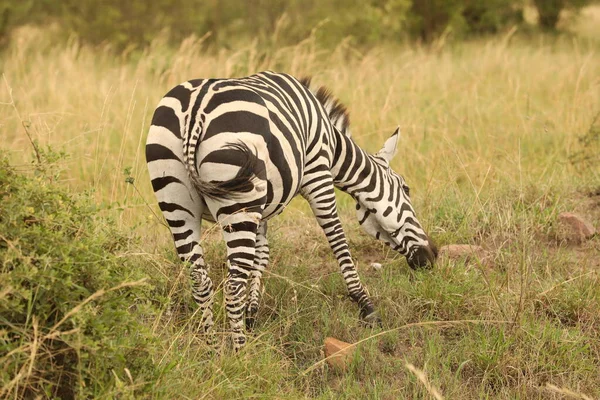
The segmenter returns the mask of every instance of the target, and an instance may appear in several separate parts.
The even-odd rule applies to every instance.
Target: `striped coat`
[[[350,137],[348,111],[324,88],[311,88],[309,78],[299,81],[291,76],[267,71],[244,78],[192,80],[175,87],[164,96],[154,113],[146,147],[146,156],[151,180],[159,205],[172,232],[177,251],[182,261],[189,262],[193,296],[200,308],[204,333],[211,339],[213,286],[205,265],[200,237],[201,219],[215,221],[221,226],[227,247],[228,273],[224,288],[227,316],[229,320],[235,349],[245,344],[244,319],[248,328],[252,327],[258,308],[261,276],[268,263],[267,221],[282,211],[295,195],[300,194],[307,200],[335,255],[350,296],[359,306],[360,318],[370,323],[379,321],[375,308],[359,278],[337,213],[334,186],[352,195],[356,203],[359,222],[367,232],[405,256],[411,267],[432,265],[438,252],[420,225],[410,202],[408,185],[388,165],[396,150],[399,134],[398,129],[377,153],[371,156],[357,146]]]

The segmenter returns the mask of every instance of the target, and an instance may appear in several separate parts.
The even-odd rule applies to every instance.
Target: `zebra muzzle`
[[[420,246],[414,251],[411,254],[407,259],[408,264],[411,268],[415,270],[420,269],[430,269],[434,267],[435,261],[437,257],[437,247],[431,241],[429,246]]]

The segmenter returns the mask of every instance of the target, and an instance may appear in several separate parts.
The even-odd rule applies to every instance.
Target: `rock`
[[[580,216],[574,213],[568,212],[564,212],[559,214],[558,218],[560,222],[563,226],[569,230],[568,239],[575,242],[581,242],[589,238],[594,235],[596,231],[593,225],[589,222],[585,220]]]
[[[485,259],[488,255],[485,249],[480,246],[473,245],[459,244],[453,244],[444,246],[439,249],[439,253],[440,257],[444,257],[455,260],[464,258],[468,260],[474,257],[481,260]]]
[[[345,369],[352,359],[353,354],[356,347],[352,344],[341,341],[332,337],[327,337],[324,342],[325,348],[325,355],[327,358],[327,363],[333,367],[341,369]]]
[[[376,271],[380,271],[382,268],[382,264],[374,262],[370,264],[371,268],[375,270]]]

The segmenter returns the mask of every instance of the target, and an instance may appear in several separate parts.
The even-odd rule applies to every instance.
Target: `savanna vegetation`
[[[584,6],[594,4],[594,0],[332,0],[325,1],[309,0],[252,0],[241,2],[234,0],[157,0],[150,2],[142,0],[111,0],[95,1],[63,0],[59,2],[52,0],[5,0],[0,6],[0,44],[9,42],[12,31],[25,24],[46,25],[54,23],[61,27],[57,38],[75,35],[83,42],[94,44],[107,44],[116,49],[129,51],[142,48],[152,43],[158,32],[173,45],[193,34],[219,47],[235,48],[242,42],[257,40],[262,49],[294,44],[313,34],[320,46],[334,47],[344,39],[357,46],[370,46],[410,39],[430,42],[442,36],[465,38],[487,33],[498,33],[516,26],[527,29],[527,18],[534,18],[537,25],[544,30],[555,31],[566,27],[563,22],[572,18]]]
[[[363,13],[357,1],[327,23],[317,12],[342,9],[336,2],[323,2],[313,16],[301,2],[273,2],[272,7],[236,8],[233,2],[202,2],[206,24],[188,29],[176,18],[190,14],[195,2],[173,14],[159,2],[106,2],[100,11],[95,1],[72,11],[69,2],[13,2],[3,8],[0,102],[0,398],[305,398],[590,399],[600,397],[600,237],[574,242],[556,218],[561,211],[574,211],[600,228],[600,10],[594,6],[576,10],[584,2],[418,2],[373,0]],[[220,286],[217,291],[216,312],[220,353],[208,348],[197,332],[198,321],[185,267],[179,262],[149,185],[142,149],[153,109],[166,90],[189,78],[242,76],[266,69],[283,71],[327,85],[349,107],[353,137],[365,150],[376,151],[398,124],[402,127],[402,146],[392,166],[406,178],[418,216],[438,245],[461,243],[482,245],[490,256],[484,260],[440,260],[432,271],[411,271],[404,259],[362,233],[355,220],[353,200],[340,192],[339,208],[358,268],[383,318],[382,328],[366,328],[358,322],[356,306],[348,299],[333,256],[307,205],[300,198],[270,224],[271,262],[256,328],[241,353],[229,352]],[[226,252],[217,227],[206,223],[204,246],[214,282],[223,282]],[[323,339],[329,335],[358,345],[348,369],[338,371],[323,361]],[[509,8],[489,14],[499,21],[494,29],[477,29],[465,10],[481,5]],[[422,29],[425,3],[441,17],[435,28]],[[540,5],[561,8],[557,21],[544,23]],[[139,40],[125,30],[142,24],[136,13],[149,16]],[[76,19],[84,11],[97,16],[95,29]],[[131,4],[130,15],[119,12],[122,3]],[[243,23],[251,11],[259,25]],[[368,267],[374,261],[384,264],[380,272]],[[172,30],[158,34],[161,26]]]

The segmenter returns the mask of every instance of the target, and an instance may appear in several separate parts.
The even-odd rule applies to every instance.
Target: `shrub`
[[[55,183],[60,175],[54,162],[63,156],[51,151],[41,152],[42,162],[33,168],[33,173],[19,173],[0,153],[0,397],[23,398],[45,397],[56,398],[94,398],[102,395],[111,397],[126,391],[139,393],[147,387],[143,384],[158,373],[152,362],[151,351],[152,337],[141,322],[142,313],[149,311],[148,288],[139,281],[144,275],[135,263],[119,254],[131,239],[114,228],[114,224],[90,198],[89,194],[72,194]]]
[[[508,26],[522,22],[522,2],[517,0],[424,0],[422,1],[413,1],[408,20],[410,32],[425,42],[429,42],[442,34],[448,27],[460,35],[465,35],[487,33],[495,33]]]
[[[591,0],[533,0],[539,16],[539,24],[542,29],[549,30],[555,30],[559,20],[561,11],[568,8],[578,10],[591,2]]]
[[[435,39],[448,27],[462,35],[492,33],[521,20],[522,0],[326,0],[249,0],[245,2],[230,0],[215,1],[189,0],[124,1],[118,0],[91,1],[65,0],[59,2],[50,0],[23,0],[0,5],[0,44],[7,43],[11,30],[22,24],[47,24],[52,21],[57,21],[64,33],[76,35],[82,42],[94,44],[109,44],[117,50],[143,48],[151,44],[157,37],[168,38],[175,43],[190,35],[203,36],[208,33],[207,41],[219,47],[236,47],[240,41],[257,40],[266,47],[270,44],[287,45],[306,39],[316,29],[318,39],[323,46],[334,47],[349,36],[356,44],[366,47],[384,41],[398,41],[412,35],[427,41]],[[568,0],[578,2],[584,0]]]
[[[462,15],[468,28],[468,32],[477,34],[484,33],[497,33],[508,27],[523,23],[523,5],[521,1],[491,0],[484,1],[480,0],[466,2],[466,5],[462,11]]]

